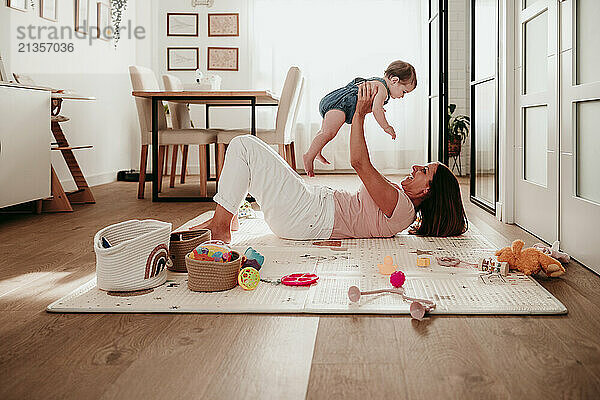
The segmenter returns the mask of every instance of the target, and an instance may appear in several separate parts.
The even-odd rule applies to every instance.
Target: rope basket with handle
[[[97,285],[99,289],[109,291],[132,291],[153,288],[163,284],[166,280],[166,265],[168,258],[169,243],[172,224],[155,220],[130,220],[106,227],[97,232],[94,238],[94,248],[96,255],[96,265]],[[103,237],[111,246],[106,249],[102,243]]]
[[[189,253],[200,244],[211,240],[211,232],[207,229],[200,229],[190,231],[171,233],[170,248],[169,254],[171,262],[167,264],[169,270],[176,272],[187,272],[185,257]]]

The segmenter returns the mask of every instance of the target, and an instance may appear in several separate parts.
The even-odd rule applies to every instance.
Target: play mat
[[[522,274],[512,273],[506,276],[484,274],[472,267],[447,267],[438,265],[434,256],[452,256],[468,262],[475,262],[484,257],[493,255],[496,247],[473,227],[463,236],[450,238],[425,238],[404,234],[388,239],[343,240],[340,247],[322,247],[314,245],[312,241],[294,241],[278,239],[268,228],[259,212],[257,218],[240,220],[240,230],[233,233],[232,248],[243,253],[250,245],[265,256],[265,262],[260,272],[261,278],[275,283],[261,282],[254,291],[246,291],[239,287],[224,292],[204,293],[188,291],[187,274],[169,272],[166,284],[141,293],[111,293],[98,290],[94,279],[48,306],[47,310],[51,312],[122,313],[289,313],[409,314],[409,304],[396,294],[364,295],[356,304],[348,300],[348,288],[355,284],[361,291],[390,288],[389,277],[380,274],[377,267],[387,255],[392,256],[394,264],[406,274],[405,292],[407,296],[433,300],[438,305],[432,314],[561,314],[567,312],[566,307],[533,279]],[[283,276],[294,272],[309,272],[320,276],[318,283],[309,287],[289,287],[275,282]],[[416,259],[417,253],[431,254],[433,261],[428,267],[417,267]],[[211,216],[206,213],[183,225],[181,230],[206,220]]]

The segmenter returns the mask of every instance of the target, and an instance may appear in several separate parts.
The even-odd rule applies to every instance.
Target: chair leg
[[[279,144],[278,147],[278,151],[279,155],[287,161],[286,156],[286,150],[285,145],[281,144]]]
[[[291,165],[294,170],[295,172],[297,168],[296,164],[296,160],[295,151],[294,142],[291,142],[289,146],[290,150]]]
[[[168,163],[171,146],[167,145],[166,147],[165,145],[165,152],[164,163],[162,171],[162,175],[168,175],[169,171],[168,170]]]
[[[165,156],[165,148],[168,147],[163,145],[159,147],[159,162],[157,174],[158,174],[158,192],[162,192],[162,184],[163,172]]]
[[[138,199],[144,199],[145,186],[146,172],[148,152],[148,145],[142,145],[141,149],[140,166],[139,180],[138,191]]]
[[[175,186],[176,168],[177,160],[179,145],[174,145],[173,148],[171,164],[170,177],[170,188],[174,188]]]
[[[181,176],[180,183],[183,184],[185,183],[185,179],[187,171],[187,161],[188,155],[189,145],[184,145],[183,148],[182,157]]]
[[[207,170],[206,165],[207,153],[205,145],[199,145],[199,158],[200,180],[200,196],[207,197]]]
[[[227,145],[223,143],[218,143],[217,148],[217,158],[216,163],[217,183],[219,179],[222,171]]]

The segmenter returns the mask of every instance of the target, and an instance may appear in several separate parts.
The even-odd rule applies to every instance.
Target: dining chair
[[[205,145],[217,142],[216,131],[203,129],[167,128],[165,112],[159,112],[158,120],[159,138],[159,171],[154,171],[158,174],[159,192],[162,186],[163,165],[165,158],[165,147],[169,145]],[[140,174],[138,192],[138,198],[143,199],[145,183],[148,147],[151,143],[152,125],[152,99],[135,97],[141,135],[141,143]],[[160,90],[159,84],[152,70],[139,66],[130,66],[129,70],[133,91]],[[200,152],[200,195],[206,198],[207,194],[206,152]]]
[[[304,80],[301,75],[301,71],[297,66],[292,66],[288,71],[283,87],[277,110],[275,125],[275,129],[257,129],[256,136],[270,145],[278,145],[279,154],[296,170],[294,143],[295,141],[294,132],[294,125],[299,109],[300,98],[302,93]],[[237,136],[249,134],[251,133],[250,129],[226,129],[218,131],[217,139],[218,143],[217,160],[217,180],[218,180],[224,161],[224,157],[227,145]]]

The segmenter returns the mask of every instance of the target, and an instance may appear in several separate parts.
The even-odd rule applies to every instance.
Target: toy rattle
[[[260,281],[260,276],[259,271],[251,267],[247,267],[242,269],[241,269],[238,275],[238,284],[245,290],[250,291],[256,289]]]
[[[433,301],[425,299],[421,299],[409,297],[404,294],[404,288],[402,288],[406,278],[402,271],[396,271],[391,275],[390,280],[391,283],[394,287],[394,289],[382,289],[362,292],[357,286],[351,286],[348,291],[348,297],[351,302],[358,302],[362,296],[375,294],[386,293],[399,294],[404,299],[402,300],[411,302],[410,307],[410,313],[411,317],[420,321],[423,320],[425,313],[435,309],[436,305]]]
[[[281,279],[281,283],[287,286],[309,286],[317,282],[319,278],[317,275],[310,273],[293,273],[295,274],[286,275]]]
[[[257,251],[250,247],[245,251],[242,261],[242,267],[251,267],[259,271],[264,263],[264,256]]]

